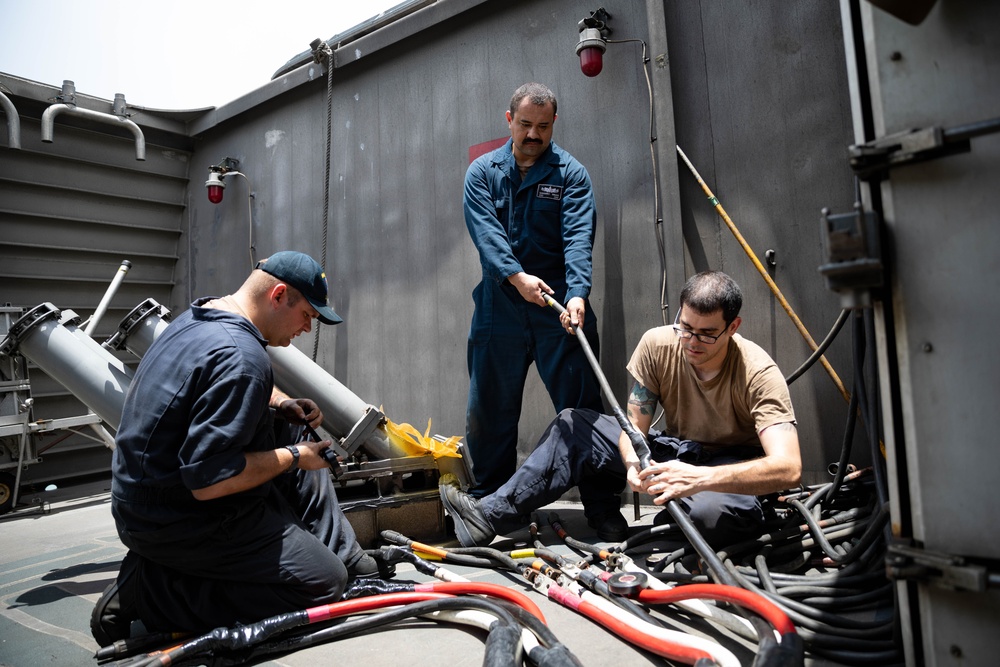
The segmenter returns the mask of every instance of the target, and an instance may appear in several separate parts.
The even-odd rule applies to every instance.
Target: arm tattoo
[[[790,431],[794,432],[797,430],[794,422],[782,422],[768,426],[761,430],[761,434],[764,430],[768,430],[772,429],[775,430]]]
[[[628,400],[628,412],[631,417],[634,410],[636,414],[652,416],[659,399],[659,397],[638,382],[634,382]]]

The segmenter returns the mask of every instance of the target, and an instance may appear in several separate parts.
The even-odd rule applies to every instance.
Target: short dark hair
[[[709,315],[721,309],[727,326],[734,321],[739,314],[742,306],[742,293],[740,288],[734,280],[725,273],[718,271],[709,271],[696,274],[688,280],[681,291],[680,300],[681,309],[686,305],[701,315]]]
[[[523,100],[527,97],[531,103],[538,106],[543,106],[551,102],[553,109],[553,114],[557,113],[557,101],[553,92],[547,87],[539,83],[531,82],[520,86],[514,93],[511,99],[510,106],[510,111],[513,116]]]

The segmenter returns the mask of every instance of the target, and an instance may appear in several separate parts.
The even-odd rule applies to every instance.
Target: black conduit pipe
[[[833,342],[848,318],[851,311],[848,309],[843,309],[834,324],[830,331],[816,349],[799,368],[792,372],[789,376],[785,378],[786,384],[791,384],[809,369],[824,354],[826,350]]]

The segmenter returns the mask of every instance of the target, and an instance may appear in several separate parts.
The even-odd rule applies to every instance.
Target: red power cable
[[[429,592],[444,593],[453,595],[472,594],[479,594],[501,598],[518,605],[537,618],[543,623],[547,623],[540,608],[526,596],[518,591],[501,585],[483,582],[432,582],[434,583],[416,584],[413,589],[418,592]]]
[[[384,594],[342,601],[315,607],[306,610],[309,624],[340,617],[398,605],[403,605],[433,599],[453,597],[445,593],[426,592],[401,592]]]
[[[629,643],[666,658],[693,665],[700,659],[716,660],[709,652],[701,649],[672,642],[650,635],[627,624],[596,606],[582,599],[566,589],[554,584],[547,589],[548,597],[600,624],[610,630]]]
[[[635,599],[646,604],[668,604],[689,599],[709,599],[737,604],[758,614],[770,623],[781,635],[797,633],[794,625],[787,615],[773,603],[762,596],[744,589],[720,584],[689,584],[665,590],[641,589]]]

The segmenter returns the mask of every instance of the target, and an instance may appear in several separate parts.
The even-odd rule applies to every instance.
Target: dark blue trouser
[[[479,497],[492,493],[509,479],[517,467],[518,424],[521,413],[524,386],[529,368],[534,362],[557,413],[567,408],[584,408],[597,411],[603,411],[600,386],[578,339],[562,329],[556,310],[526,302],[511,284],[484,280],[474,291],[475,311],[468,342],[468,364],[470,376],[466,432],[466,440],[473,466],[476,483],[471,490],[472,495]],[[613,499],[616,507],[624,486],[620,480],[595,474],[581,483],[592,488],[591,496]],[[600,352],[596,319],[588,305],[583,331],[596,358]]]
[[[573,486],[579,486],[587,517],[609,508],[617,509],[618,504],[601,506],[599,500],[585,498],[582,482],[601,472],[625,483],[625,470],[617,446],[621,428],[614,417],[589,410],[564,410],[549,426],[536,448],[511,479],[492,494],[481,499],[481,507],[498,534],[509,533],[528,524],[531,512],[558,499]],[[725,546],[758,534],[764,518],[759,498],[749,495],[709,492],[701,492],[678,500],[703,536],[713,545]],[[734,447],[721,451],[710,452],[695,442],[673,438],[651,430],[649,440],[653,460],[660,462],[676,459],[695,465],[722,465],[761,456],[762,450],[756,447]]]
[[[251,623],[275,615],[339,600],[348,580],[347,566],[355,563],[363,554],[353,530],[340,509],[328,470],[287,473],[267,483],[267,495],[251,496],[240,494],[204,503],[211,507],[192,520],[154,530],[138,532],[119,530],[120,537],[130,551],[126,558],[137,559],[139,616],[148,630],[203,632],[221,626]],[[128,514],[130,501],[116,501],[117,510]]]

